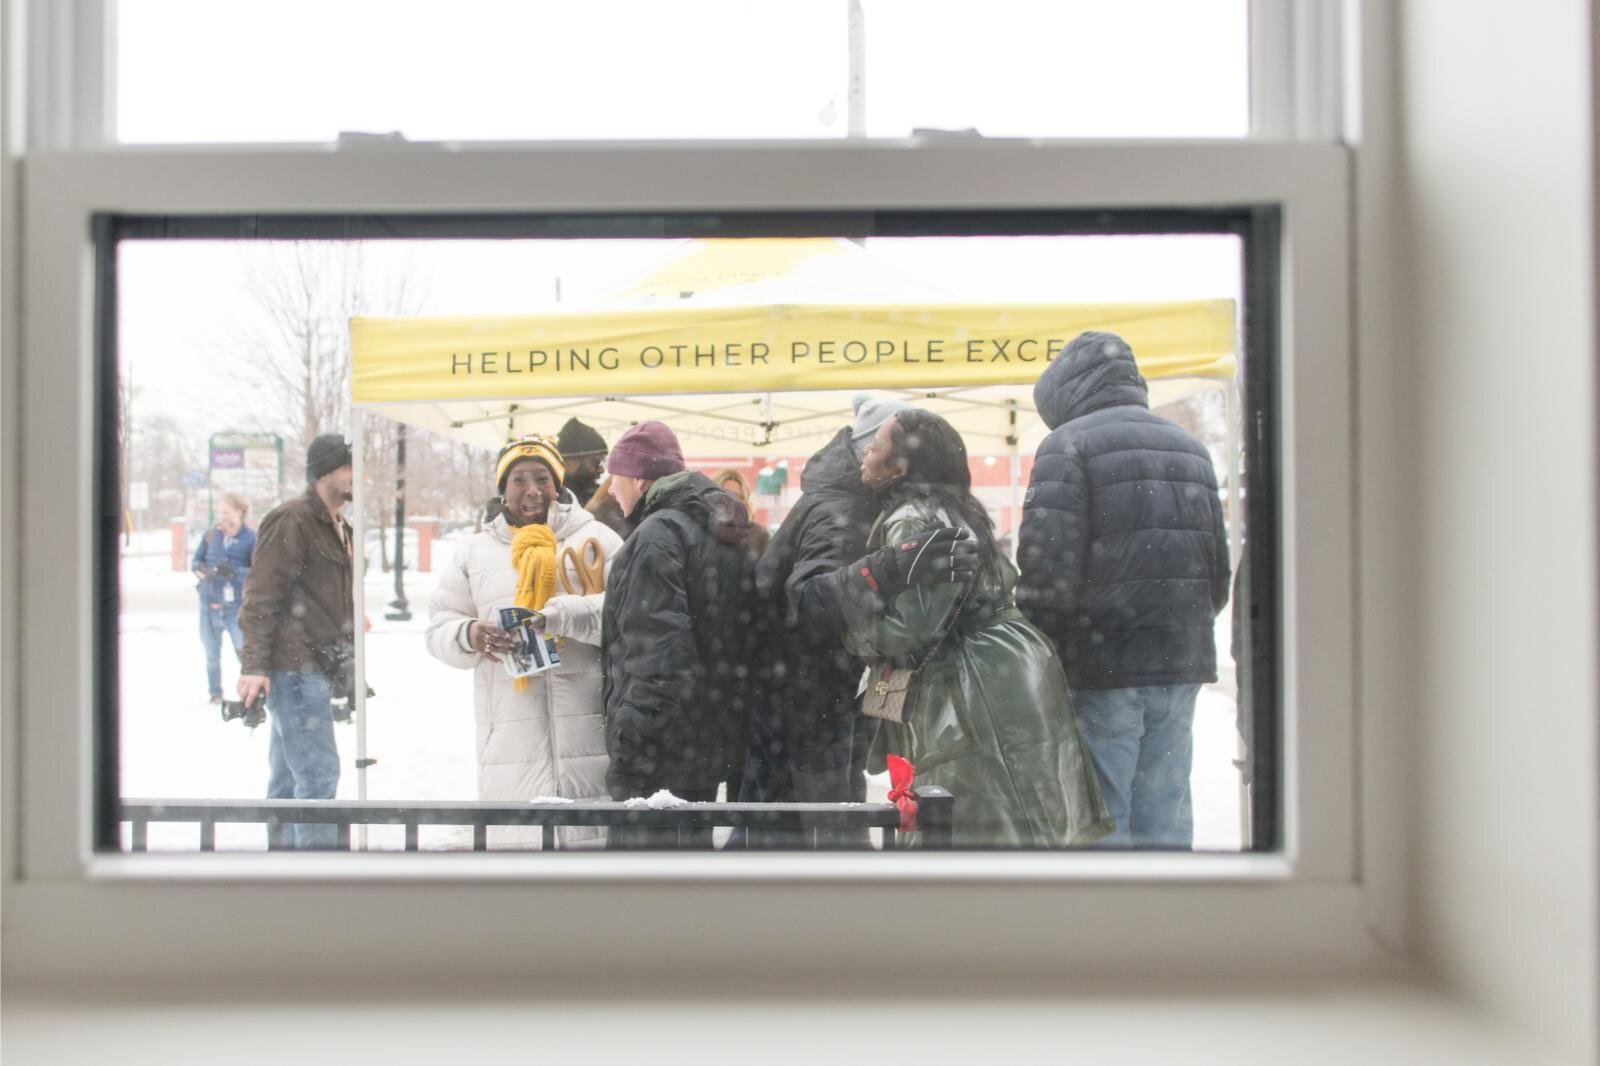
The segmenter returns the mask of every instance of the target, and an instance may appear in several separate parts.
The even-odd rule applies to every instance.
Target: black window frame
[[[1242,344],[1241,447],[1248,460],[1239,476],[1249,541],[1248,603],[1251,749],[1250,834],[1242,853],[1276,853],[1284,846],[1282,696],[1278,665],[1282,646],[1279,517],[1282,257],[1283,205],[1274,203],[1200,207],[892,209],[816,211],[749,210],[657,212],[274,212],[169,214],[94,212],[90,221],[94,256],[93,367],[95,398],[93,497],[98,522],[95,532],[93,661],[98,665],[93,688],[93,847],[97,853],[120,853],[120,644],[119,536],[123,512],[118,379],[118,245],[126,240],[330,241],[387,240],[652,239],[766,237],[832,237],[853,238],[1228,235],[1241,239]]]

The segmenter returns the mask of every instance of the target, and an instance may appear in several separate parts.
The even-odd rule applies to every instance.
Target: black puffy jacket
[[[850,800],[850,773],[857,714],[856,692],[863,664],[843,648],[847,609],[841,604],[840,585],[849,575],[841,569],[864,555],[867,536],[879,509],[873,493],[861,481],[859,463],[850,445],[851,428],[845,427],[807,462],[801,477],[802,494],[760,559],[756,584],[765,612],[766,627],[757,638],[758,675],[766,685],[753,716],[744,798],[748,800]]]
[[[1054,641],[1072,687],[1098,689],[1201,683],[1216,680],[1214,618],[1225,604],[1230,583],[1227,540],[1214,470],[1207,448],[1184,429],[1148,411],[1148,391],[1125,341],[1110,333],[1085,333],[1070,344],[1043,374],[1033,390],[1036,407],[1052,431],[1039,447],[1025,499],[1018,548],[1017,606]]]
[[[682,472],[656,481],[631,516],[637,527],[615,558],[605,599],[602,624],[603,700],[609,766],[606,785],[615,799],[649,794],[662,787],[675,791],[715,788],[741,761],[748,696],[749,655],[753,615],[753,560],[746,549],[751,527],[745,505],[698,472]]]

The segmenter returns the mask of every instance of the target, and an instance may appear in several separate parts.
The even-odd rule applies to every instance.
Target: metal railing
[[[352,826],[404,826],[404,850],[420,851],[419,830],[422,826],[471,826],[473,851],[487,851],[489,827],[539,827],[541,849],[554,849],[559,827],[599,827],[646,831],[633,835],[650,840],[641,847],[688,848],[705,847],[712,829],[733,828],[745,849],[826,847],[841,834],[881,829],[883,851],[896,847],[900,812],[892,803],[694,803],[657,807],[619,802],[570,803],[443,801],[424,803],[389,801],[124,799],[120,805],[119,820],[130,825],[130,851],[147,852],[150,823],[198,823],[200,852],[215,851],[218,824],[266,824],[269,849],[284,847],[284,827],[293,824],[335,825],[335,849],[350,850]],[[954,799],[945,789],[932,786],[914,789],[918,807],[916,846],[930,850],[950,849]]]

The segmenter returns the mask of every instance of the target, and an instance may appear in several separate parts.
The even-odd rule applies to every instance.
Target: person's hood
[[[861,468],[852,446],[852,428],[848,426],[841,429],[831,441],[809,459],[801,474],[801,490],[806,493],[822,490],[842,492],[854,495],[865,495],[868,491],[861,479]]]
[[[546,522],[550,527],[558,542],[577,534],[584,526],[596,521],[593,515],[583,508],[569,490],[563,488],[547,513]],[[509,545],[513,538],[516,528],[508,523],[503,512],[486,527],[486,531],[497,540]]]
[[[1131,349],[1122,338],[1112,333],[1091,331],[1080,334],[1055,359],[1036,382],[1033,395],[1036,409],[1048,427],[1053,430],[1069,421],[1108,407],[1134,405],[1148,407],[1148,388],[1137,367]]]
[[[653,482],[638,509],[637,521],[642,522],[649,514],[666,509],[678,510],[691,516],[720,542],[733,545],[742,545],[749,536],[751,525],[748,509],[738,498],[715,484],[702,472],[690,470],[669,475]]]

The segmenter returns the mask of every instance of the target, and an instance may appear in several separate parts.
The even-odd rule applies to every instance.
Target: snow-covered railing
[[[199,851],[214,851],[218,823],[266,824],[270,848],[278,845],[285,824],[335,824],[337,849],[349,849],[352,825],[404,825],[406,851],[418,851],[420,826],[471,826],[474,851],[487,851],[487,828],[499,826],[542,827],[542,849],[554,848],[557,827],[622,827],[676,831],[677,846],[691,847],[691,839],[717,828],[742,829],[746,846],[815,846],[816,833],[881,829],[884,850],[893,849],[903,815],[894,803],[653,803],[641,800],[581,803],[552,800],[523,803],[458,801],[421,803],[390,801],[123,799],[118,820],[131,826],[130,851],[146,852],[149,823],[199,823]],[[950,848],[954,797],[941,787],[916,787],[918,843],[923,850]]]

